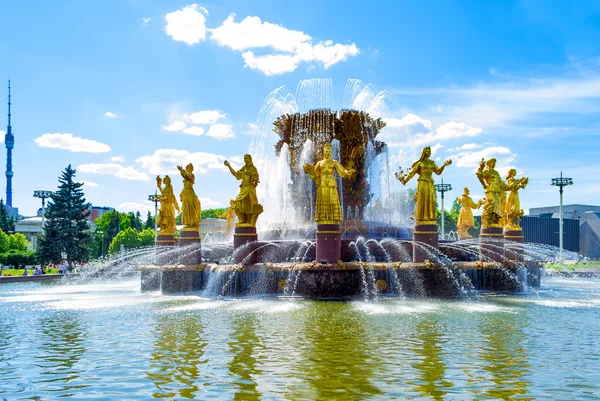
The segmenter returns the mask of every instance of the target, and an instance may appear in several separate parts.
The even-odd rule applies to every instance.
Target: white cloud
[[[201,207],[204,208],[213,208],[221,206],[221,203],[220,203],[209,198],[199,198],[201,203]]]
[[[487,160],[491,158],[496,158],[497,162],[496,169],[503,174],[507,172],[516,156],[509,148],[498,146],[492,146],[476,151],[471,152],[469,151],[461,152],[452,156],[452,158],[456,166],[464,168],[477,169],[482,159]]]
[[[436,145],[431,146],[431,155],[434,156],[441,147],[442,149],[443,145],[441,143],[437,143]]]
[[[147,201],[145,203],[127,202],[122,203],[117,206],[116,209],[121,212],[129,213],[130,212],[134,212],[134,213],[139,211],[142,215],[146,214],[149,211],[154,212],[154,203]]]
[[[245,66],[254,69],[258,70],[268,76],[277,75],[294,71],[300,63],[300,60],[296,57],[292,55],[281,54],[273,55],[255,56],[252,51],[248,51],[241,54],[245,62]]]
[[[235,137],[233,130],[231,125],[225,124],[214,124],[210,126],[210,127],[206,135],[212,137],[216,139],[221,140],[231,139]]]
[[[176,121],[167,126],[163,126],[162,128],[167,131],[171,132],[175,132],[182,131],[187,128],[187,125],[182,121]]]
[[[194,136],[199,136],[203,134],[204,132],[204,128],[197,126],[191,126],[193,127],[186,128],[182,130],[183,133]]]
[[[211,30],[211,39],[221,46],[226,46],[233,50],[240,51],[247,67],[261,71],[266,75],[277,75],[293,71],[302,63],[320,62],[325,69],[346,59],[351,56],[356,56],[360,52],[355,43],[347,45],[335,43],[331,40],[320,42],[314,45],[311,36],[301,31],[292,30],[277,24],[262,21],[258,16],[248,16],[240,22],[235,22],[235,14],[230,14],[226,20],[218,27]],[[258,55],[251,49],[265,49],[269,49],[267,54]]]
[[[116,163],[120,163],[124,162],[125,159],[124,156],[115,156],[110,159],[111,161]]]
[[[478,148],[482,146],[481,145],[474,143],[469,143],[457,147],[453,149],[449,149],[447,150],[448,152],[452,151],[456,151],[473,150]]]
[[[216,123],[217,121],[226,117],[224,113],[219,110],[206,110],[204,111],[199,111],[194,113],[188,114],[184,114],[183,117],[184,120],[192,123],[198,125],[208,125]]]
[[[190,152],[186,150],[170,149],[158,149],[152,155],[142,156],[135,161],[140,164],[141,168],[148,170],[149,173],[154,175],[171,174],[180,174],[176,168],[177,165],[185,165],[191,162],[195,168],[195,172],[206,172],[210,170],[218,170],[227,171],[227,167],[223,163],[226,159],[235,164],[242,164],[242,157],[238,156],[228,158],[222,155],[203,152]]]
[[[44,147],[68,150],[72,152],[103,153],[111,151],[111,149],[108,145],[92,140],[74,136],[69,133],[61,134],[63,133],[47,133],[35,139],[35,141],[39,146]]]
[[[108,111],[102,116],[113,119],[116,118],[117,118],[117,114],[116,114],[112,112]]]
[[[453,121],[449,122],[439,126],[436,130],[435,137],[438,140],[445,140],[457,138],[465,136],[470,137],[478,135],[482,132],[482,128],[475,128],[471,127],[464,123],[457,123]]]
[[[226,20],[217,28],[211,30],[211,39],[215,40],[220,46],[226,46],[234,50],[240,51],[254,48],[269,47],[279,51],[290,52],[294,52],[304,43],[308,42],[311,38],[303,32],[291,30],[276,24],[265,22],[263,23],[259,17],[253,16],[247,17],[239,23],[234,21],[235,14],[230,14]]]
[[[130,180],[148,181],[149,177],[146,173],[138,171],[135,167],[127,167],[114,163],[107,163],[105,164],[95,163],[83,164],[78,166],[77,169],[79,172],[88,173],[110,175],[123,179]]]
[[[99,184],[96,183],[92,181],[82,180],[84,181],[79,181],[81,182],[85,185],[84,186],[91,188],[99,187]]]
[[[145,25],[149,23],[151,19],[150,17],[146,17],[142,19],[143,24]]]
[[[177,41],[181,41],[189,45],[193,45],[202,41],[206,38],[206,28],[205,23],[208,13],[206,9],[196,4],[192,4],[174,12],[165,15],[166,24],[165,29],[167,34]]]

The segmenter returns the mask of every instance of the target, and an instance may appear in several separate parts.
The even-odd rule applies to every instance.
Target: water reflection
[[[435,318],[427,318],[417,323],[413,350],[418,358],[412,366],[417,370],[417,374],[420,380],[411,383],[418,394],[438,400],[443,400],[444,395],[447,393],[445,389],[454,386],[450,382],[444,379],[446,368],[443,358],[443,347],[446,342],[445,338],[443,334],[444,328]]]
[[[179,314],[159,315],[154,331],[155,345],[150,361],[150,370],[146,375],[148,379],[154,383],[156,391],[151,395],[155,398],[165,398],[180,397],[194,400],[194,394],[201,390],[198,386],[199,365],[207,363],[206,359],[202,359],[207,342],[203,337],[204,328],[200,316],[193,314]]]
[[[0,395],[9,393],[10,390],[7,384],[18,378],[18,365],[13,363],[13,359],[15,359],[16,355],[13,344],[17,341],[15,334],[15,320],[6,318],[0,315],[0,381],[3,385],[0,388]]]
[[[256,333],[258,323],[256,315],[243,315],[233,321],[233,331],[228,346],[233,357],[229,365],[229,371],[235,376],[233,383],[239,388],[232,399],[248,401],[260,400],[262,395],[257,389],[257,384],[253,377],[258,377],[262,372],[256,368],[257,360],[255,354],[256,348],[263,348],[262,343]]]
[[[487,363],[483,366],[484,370],[490,373],[493,386],[488,388],[485,394],[496,399],[507,400],[519,395],[527,394],[530,383],[526,378],[529,373],[528,355],[523,343],[525,336],[523,329],[523,325],[527,324],[527,320],[516,314],[491,314],[485,317],[481,327],[481,332],[485,337],[481,355],[481,359]]]
[[[39,341],[39,346],[35,354],[35,366],[39,369],[39,373],[35,375],[33,380],[38,391],[61,392],[60,397],[66,397],[72,396],[89,386],[85,384],[76,384],[81,375],[86,369],[85,363],[80,364],[85,352],[85,339],[88,335],[84,330],[78,313],[71,313],[51,312],[48,316],[40,318],[37,326],[38,330],[35,334]],[[74,393],[70,390],[79,390]]]
[[[302,348],[297,370],[305,375],[305,379],[310,388],[296,386],[289,398],[293,400],[298,399],[330,400],[337,399],[363,400],[383,393],[380,389],[371,383],[371,378],[376,377],[381,365],[378,355],[378,350],[370,341],[364,328],[368,318],[349,303],[328,303],[315,303],[310,313],[304,313],[305,324],[302,335],[299,339]]]

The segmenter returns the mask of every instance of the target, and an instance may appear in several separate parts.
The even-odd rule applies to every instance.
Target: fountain
[[[349,109],[332,111],[331,80],[309,81],[299,83],[296,99],[280,87],[268,97],[260,114],[264,126],[270,125],[279,139],[274,145],[276,160],[265,156],[266,128],[262,128],[251,148],[251,153],[244,156],[244,165],[239,170],[224,162],[232,175],[241,182],[239,194],[230,204],[238,218],[232,242],[217,242],[201,245],[198,236],[199,203],[193,189],[193,167],[179,168],[184,179],[183,210],[185,227],[178,252],[173,252],[174,202],[168,176],[161,191],[160,232],[157,243],[157,263],[142,267],[142,290],[147,291],[160,290],[166,294],[202,291],[214,295],[282,294],[319,299],[362,298],[373,299],[380,295],[458,297],[465,289],[517,292],[540,285],[541,267],[529,245],[524,243],[519,221],[522,214],[518,200],[518,190],[526,187],[527,179],[517,179],[513,170],[504,182],[495,169],[495,160],[482,161],[476,173],[486,193],[485,200],[476,205],[464,191],[458,241],[440,241],[436,221],[436,195],[432,173],[439,174],[453,162],[449,159],[440,166],[430,159],[431,147],[424,148],[419,159],[406,172],[401,169],[394,175],[405,186],[416,174],[419,178],[415,195],[414,229],[399,222],[390,188],[390,166],[386,143],[375,139],[386,124],[379,116],[383,96],[374,96],[370,90],[359,92],[354,99],[373,99],[368,111]],[[473,240],[467,232],[473,226],[471,209],[483,205],[481,237]],[[350,91],[357,91],[354,83]]]

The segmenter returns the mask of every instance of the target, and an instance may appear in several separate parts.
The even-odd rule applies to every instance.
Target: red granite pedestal
[[[484,228],[482,227],[480,231],[480,258],[485,261],[504,262],[504,235],[502,227],[492,227]]]
[[[179,241],[179,246],[183,247],[195,244],[197,244],[196,248],[191,246],[189,251],[182,254],[179,262],[184,265],[198,265],[202,263],[201,240],[200,236],[198,231],[181,231]]]
[[[257,256],[255,251],[258,237],[257,234],[256,227],[240,226],[236,226],[234,233],[234,263],[242,263],[247,265],[256,263],[256,258]],[[235,251],[242,247],[244,247],[244,249],[240,251]]]
[[[167,265],[172,264],[177,261],[172,259],[175,258],[172,252],[169,252],[169,248],[177,246],[177,241],[173,234],[167,235],[161,234],[159,233],[157,237],[156,244],[156,263],[159,265]]]
[[[522,245],[524,242],[524,238],[523,233],[521,228],[517,230],[508,230],[504,232],[505,245],[510,242],[515,243],[511,250],[505,247],[504,253],[506,260],[524,261],[524,249]]]
[[[325,261],[330,264],[337,264],[337,262],[341,260],[341,237],[340,224],[317,224],[316,241],[316,258],[317,262]]]
[[[428,259],[431,260],[430,249],[432,247],[438,250],[439,242],[439,236],[438,229],[436,224],[416,224],[413,233],[413,241],[415,242],[413,245],[413,262],[423,262]],[[421,243],[425,245],[421,247],[418,243]]]

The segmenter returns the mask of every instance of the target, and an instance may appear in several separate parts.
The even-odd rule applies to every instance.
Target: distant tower
[[[10,79],[8,82],[8,122],[7,131],[5,137],[5,143],[7,151],[6,180],[7,178],[6,195],[6,205],[12,207],[12,179],[13,175],[12,166],[12,150],[14,146],[14,136],[12,132],[11,121],[11,109]]]

